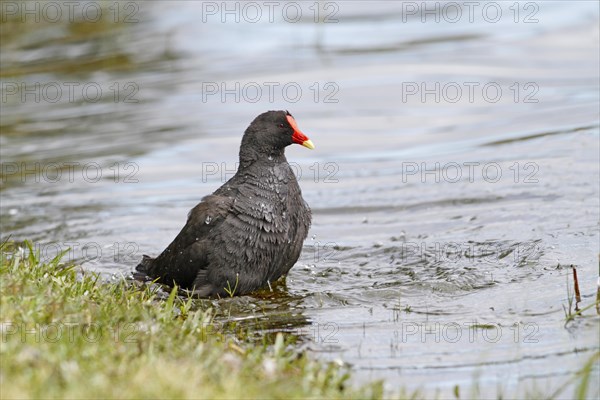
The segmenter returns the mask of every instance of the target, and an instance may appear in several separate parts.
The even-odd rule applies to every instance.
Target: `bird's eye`
[[[284,124],[282,123],[278,125],[280,126],[278,127],[283,128],[284,126]]]

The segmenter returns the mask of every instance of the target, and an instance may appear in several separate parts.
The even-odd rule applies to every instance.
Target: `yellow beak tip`
[[[302,146],[306,147],[312,150],[316,148],[315,147],[312,141],[310,139],[305,141],[302,144]]]

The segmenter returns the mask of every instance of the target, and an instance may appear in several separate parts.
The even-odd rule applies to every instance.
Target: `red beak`
[[[287,115],[287,119],[289,124],[293,128],[294,132],[292,136],[292,140],[293,142],[301,145],[310,149],[314,149],[315,147],[311,140],[298,129],[297,124],[295,120],[291,115]]]

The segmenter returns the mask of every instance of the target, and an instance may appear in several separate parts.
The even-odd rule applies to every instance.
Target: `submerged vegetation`
[[[600,278],[598,278],[597,290],[595,298],[595,302],[587,305],[582,308],[578,307],[581,302],[581,297],[578,278],[577,277],[577,270],[575,266],[571,265],[570,267],[573,275],[573,292],[571,292],[569,280],[569,274],[566,275],[567,303],[566,307],[563,303],[563,308],[565,315],[565,326],[570,322],[575,320],[576,317],[582,317],[584,312],[590,309],[595,308],[597,315],[600,315]]]

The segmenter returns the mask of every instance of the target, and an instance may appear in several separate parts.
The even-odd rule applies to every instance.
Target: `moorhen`
[[[236,174],[212,194],[205,197],[189,212],[185,226],[168,247],[156,259],[144,255],[141,262],[136,268],[138,277],[141,275],[167,285],[176,285],[189,290],[199,297],[219,297],[246,294],[270,284],[286,274],[298,260],[311,223],[311,210],[302,197],[300,187],[284,153],[286,146],[296,143],[314,150],[314,144],[299,129],[293,116],[288,111],[268,111],[256,117],[246,130],[242,139],[239,154],[239,166]]]

